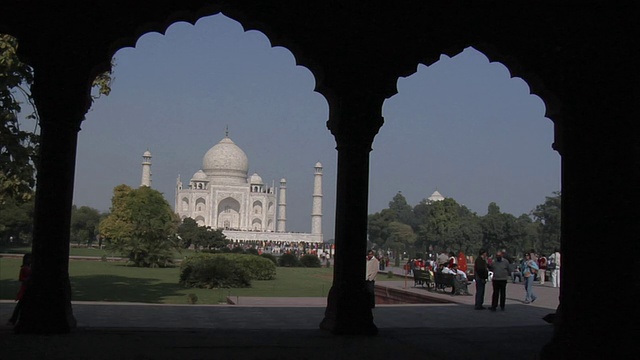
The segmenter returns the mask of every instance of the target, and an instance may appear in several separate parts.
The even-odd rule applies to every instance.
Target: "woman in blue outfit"
[[[522,267],[522,273],[524,277],[524,283],[526,295],[524,303],[528,304],[535,301],[537,297],[533,292],[533,285],[535,274],[540,270],[536,261],[532,260],[531,255],[527,253],[523,262]]]

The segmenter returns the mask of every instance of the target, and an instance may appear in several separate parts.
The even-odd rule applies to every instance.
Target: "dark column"
[[[78,69],[71,66],[65,67],[52,65],[44,67],[34,67],[35,78],[32,91],[40,118],[41,133],[40,156],[37,169],[34,223],[32,277],[24,298],[23,312],[15,330],[22,333],[63,333],[68,332],[77,325],[71,307],[71,292],[68,269],[70,224],[70,215],[72,203],[76,155],[77,135],[80,124],[90,103],[90,80],[70,71]]]
[[[320,325],[321,329],[329,330],[336,334],[375,335],[378,329],[373,322],[372,311],[369,307],[365,287],[366,250],[367,233],[369,174],[369,156],[373,139],[383,122],[381,111],[383,99],[366,98],[365,94],[358,96],[329,100],[330,110],[330,118],[327,124],[336,139],[338,154],[337,185],[336,204],[334,281],[329,293],[325,317]]]
[[[560,305],[555,323],[554,339],[543,349],[546,356],[560,358],[591,358],[597,354],[613,357],[631,350],[631,337],[637,333],[639,312],[636,298],[638,291],[637,268],[640,237],[639,185],[640,139],[637,126],[637,109],[621,107],[614,99],[603,99],[600,106],[585,102],[578,121],[559,125],[556,131],[562,156],[562,225]],[[638,104],[636,99],[628,104]]]

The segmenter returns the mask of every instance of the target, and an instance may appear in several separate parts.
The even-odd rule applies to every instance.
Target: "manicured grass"
[[[326,297],[332,283],[332,268],[287,268],[277,267],[276,280],[264,281],[253,280],[251,288],[227,289],[207,289],[183,288],[178,284],[179,267],[159,269],[127,267],[125,263],[113,262],[71,260],[69,269],[73,295],[72,299],[76,301],[139,302],[151,303],[187,304],[187,295],[192,293],[198,296],[198,304],[217,304],[225,301],[227,296],[290,297]],[[21,259],[0,258],[0,299],[14,299],[19,285],[17,280]]]
[[[70,247],[70,256],[82,256],[101,257],[105,255],[109,257],[120,257],[120,254],[116,254],[108,251],[104,249],[90,248],[74,247]],[[0,248],[0,253],[23,254],[31,251],[31,247],[9,247],[5,248]],[[174,259],[181,259],[194,253],[194,250],[184,249],[179,252],[174,252]]]

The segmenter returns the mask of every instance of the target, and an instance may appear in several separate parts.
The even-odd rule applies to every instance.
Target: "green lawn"
[[[182,304],[187,303],[187,294],[192,293],[198,295],[198,304],[216,304],[225,301],[226,296],[291,297],[326,297],[332,282],[332,269],[324,268],[277,268],[276,280],[266,281],[252,281],[252,288],[226,289],[192,289],[182,288],[178,283],[179,267],[160,269],[138,268],[127,266],[123,263],[112,262],[71,260],[70,265],[70,276],[73,294],[72,299],[76,301],[98,301]],[[0,258],[0,299],[13,299],[17,291],[19,285],[17,280],[21,259]]]
[[[70,247],[70,256],[84,256],[101,257],[104,255],[111,257],[111,256],[120,257],[120,255],[109,252],[104,249],[90,248],[86,248]],[[0,247],[0,253],[23,254],[31,251],[31,247]],[[189,255],[194,253],[194,250],[184,249],[179,252],[174,252],[174,258],[181,259]]]

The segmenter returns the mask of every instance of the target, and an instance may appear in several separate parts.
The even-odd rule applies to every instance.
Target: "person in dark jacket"
[[[484,310],[485,308],[483,305],[484,301],[485,291],[485,285],[488,279],[488,268],[486,259],[488,255],[486,249],[482,249],[479,251],[479,255],[474,264],[475,284],[476,288],[475,299],[475,310]]]
[[[498,305],[498,299],[501,310],[505,311],[506,293],[506,289],[507,281],[510,275],[509,270],[509,261],[503,258],[503,254],[502,251],[497,251],[495,260],[488,268],[493,272],[492,285],[493,285],[492,300],[490,310],[495,312]]]

